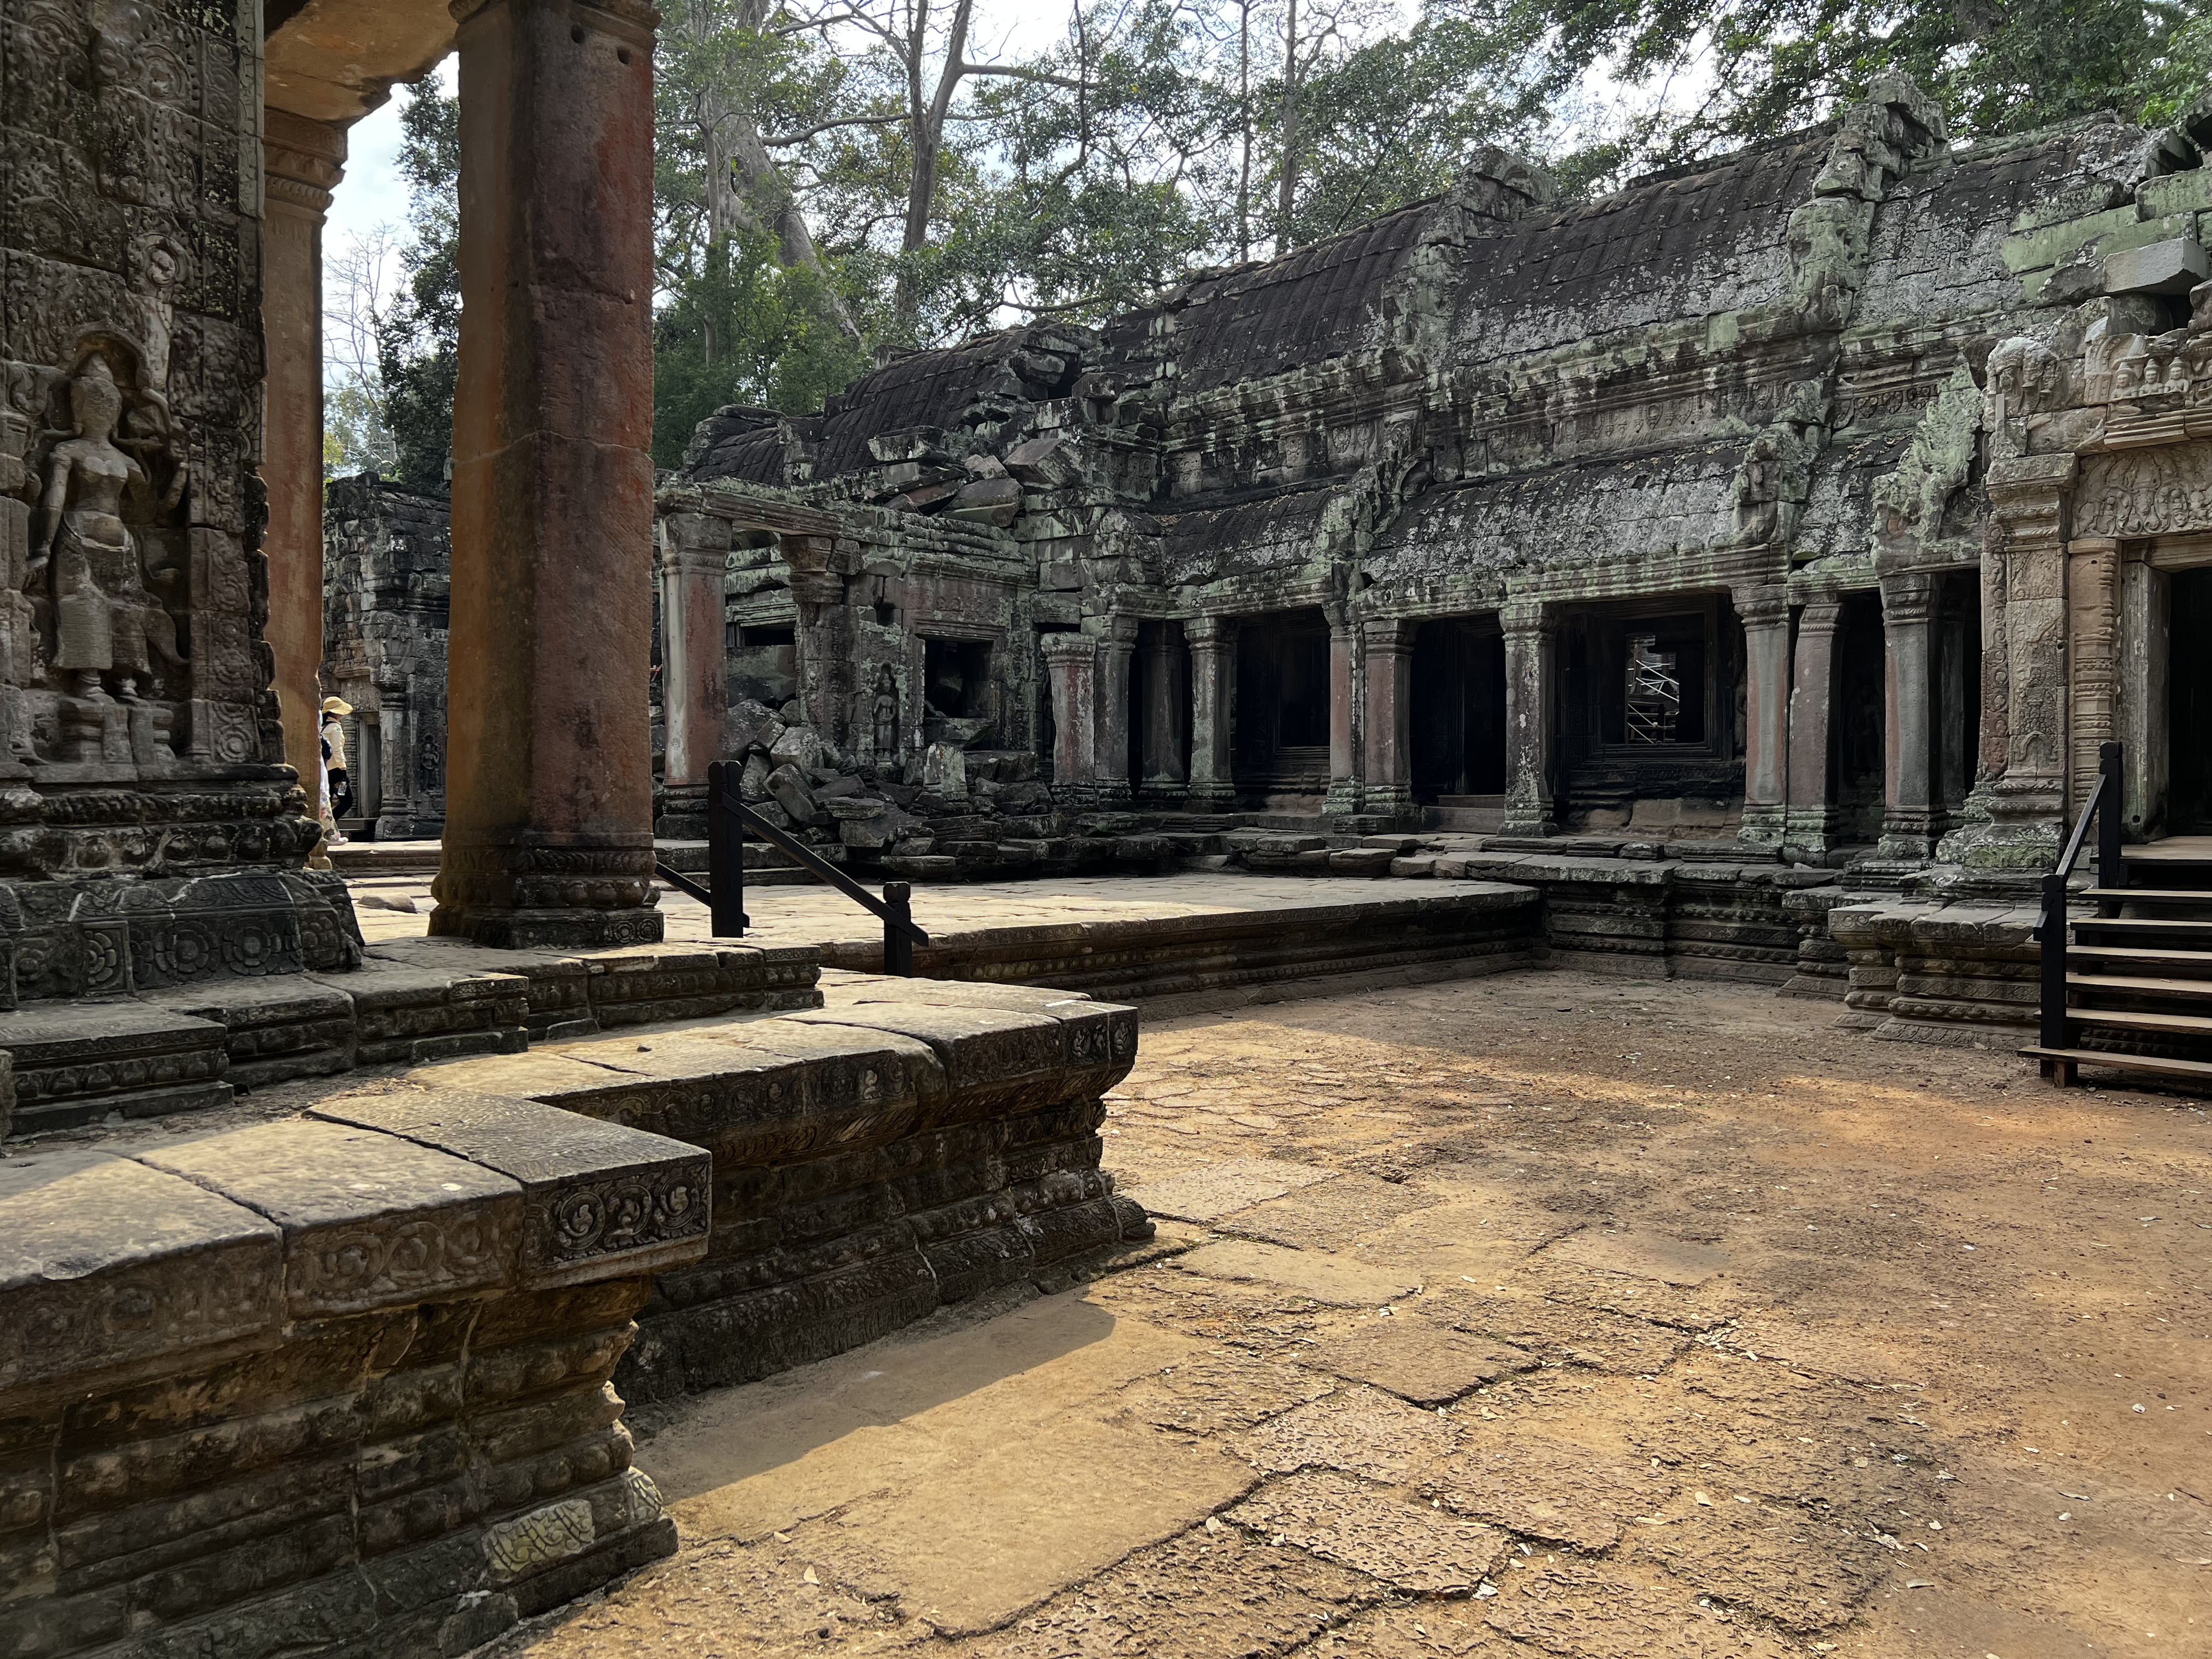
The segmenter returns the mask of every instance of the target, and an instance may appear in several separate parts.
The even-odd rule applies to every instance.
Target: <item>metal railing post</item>
[[[2100,889],[2116,890],[2127,885],[2127,876],[2121,849],[2124,821],[2122,744],[2107,741],[2100,745],[2100,789],[2097,884]],[[2119,901],[2100,900],[2100,916],[2117,915],[2120,907]]]
[[[2043,878],[2042,922],[2039,928],[2040,963],[2040,1046],[2046,1049],[2069,1049],[2074,1046],[2067,1003],[2068,956],[2067,878],[2062,873],[2051,873]]]
[[[744,910],[743,873],[743,825],[727,797],[733,788],[732,765],[720,761],[710,763],[708,771],[708,885],[710,895],[710,934],[717,938],[742,938],[748,921]]]
[[[889,975],[914,977],[914,941],[906,929],[911,925],[910,884],[904,882],[885,882],[881,891],[887,915],[884,921],[884,970]]]

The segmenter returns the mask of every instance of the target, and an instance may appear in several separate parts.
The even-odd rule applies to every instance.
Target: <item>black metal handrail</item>
[[[795,860],[808,874],[834,888],[880,919],[884,927],[884,965],[885,973],[912,977],[914,946],[931,945],[929,934],[912,921],[910,884],[886,881],[880,897],[823,858],[813,848],[752,810],[739,798],[736,786],[740,769],[731,763],[717,762],[709,764],[707,785],[708,858],[708,884],[703,887],[659,860],[655,868],[661,879],[709,907],[711,937],[742,938],[750,921],[743,907],[744,837],[747,829]]]
[[[2099,826],[2097,861],[2098,915],[2115,915],[2120,902],[2113,896],[2126,886],[2126,869],[2122,855],[2123,750],[2117,741],[2100,745],[2098,778],[2082,807],[2057,868],[2044,878],[2039,923],[2033,935],[2040,946],[2040,1046],[2048,1051],[2073,1048],[2075,1023],[2068,1017],[2069,944],[2068,883],[2082,849],[2093,816]]]

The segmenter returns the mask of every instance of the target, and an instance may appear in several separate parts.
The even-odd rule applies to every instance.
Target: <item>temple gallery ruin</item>
[[[1724,980],[1828,1000],[1845,1030],[1999,1051],[2065,1036],[2060,1062],[2203,1074],[2212,882],[2212,655],[2195,647],[2212,615],[2212,106],[2154,132],[2107,118],[1965,146],[1911,84],[1884,80],[1823,127],[1569,204],[1526,161],[1481,150],[1447,193],[1276,260],[1206,272],[1097,331],[1043,324],[890,358],[811,416],[724,408],[672,476],[650,463],[653,10],[630,0],[10,0],[0,15],[0,1648],[18,1655],[462,1653],[678,1547],[624,1408],[776,1376],[992,1297],[1045,1297],[1181,1249],[1104,1168],[1106,1095],[1139,1064],[1136,1013],[1090,992],[1231,991],[1354,969],[1461,977],[1559,968]],[[459,50],[463,317],[450,499],[320,477],[319,233],[356,118]],[[734,763],[753,808],[863,881],[1251,873],[1331,881],[1328,901],[969,942],[896,979],[811,945],[667,939],[655,862],[698,839],[710,763]],[[428,933],[368,941],[305,790],[325,693],[344,699],[362,840],[437,844]],[[2070,921],[2035,904],[2093,805],[2125,840]],[[1201,1224],[1300,1186],[1281,1161],[1209,1174],[1244,1196],[1158,1200]]]

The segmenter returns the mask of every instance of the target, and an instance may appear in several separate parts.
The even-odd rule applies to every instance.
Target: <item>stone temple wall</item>
[[[437,838],[444,817],[447,647],[451,558],[449,506],[443,498],[412,493],[365,474],[332,481],[325,489],[324,522],[325,685],[354,707],[346,724],[357,814],[378,840]]]
[[[261,483],[261,202],[258,9],[199,0],[117,6],[100,0],[23,0],[0,17],[0,149],[9,159],[0,231],[0,1004],[175,986],[204,977],[348,967],[356,957],[342,889],[301,873],[317,831],[284,757],[265,632],[268,598]]]
[[[730,617],[774,615],[791,626],[805,719],[850,758],[871,744],[880,710],[911,725],[907,657],[948,618],[988,636],[1004,704],[996,742],[1031,747],[1061,809],[1285,810],[1411,829],[1445,794],[1479,798],[1510,837],[1736,838],[1751,854],[1851,870],[1888,891],[1934,868],[1998,886],[2047,858],[2082,770],[2083,718],[2148,730],[2160,712],[2063,665],[2069,523],[2077,487],[2114,495],[2081,522],[2187,524],[2154,507],[2161,468],[2193,477],[2207,441],[2195,409],[2212,104],[2156,133],[2106,118],[1956,147],[1932,100],[1892,76],[1824,126],[1638,180],[1599,201],[1562,204],[1540,171],[1494,149],[1473,154],[1450,191],[1275,260],[1204,272],[1098,330],[1030,326],[892,359],[809,417],[732,407],[703,423],[664,507],[664,526],[707,511],[752,528],[719,596]],[[2169,447],[2156,462],[2118,457],[2079,393],[2123,336],[2141,340],[2132,392],[2153,362],[2175,411],[2128,441]],[[1624,727],[1624,656],[1651,629],[1687,703],[1680,722]],[[1437,773],[1438,701],[1462,700],[1496,750]],[[797,504],[828,515],[800,550],[775,521]]]

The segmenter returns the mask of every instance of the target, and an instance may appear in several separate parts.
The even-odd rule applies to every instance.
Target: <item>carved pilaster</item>
[[[1360,629],[1365,671],[1364,772],[1364,805],[1370,811],[1402,815],[1412,810],[1410,717],[1411,657],[1416,623],[1401,618],[1379,618],[1364,621]]]
[[[1330,814],[1350,814],[1360,811],[1363,800],[1358,739],[1358,629],[1341,603],[1323,606],[1329,627],[1328,669],[1329,720],[1329,785],[1323,811]]]
[[[1831,851],[1836,841],[1835,810],[1832,797],[1832,759],[1835,714],[1836,642],[1842,611],[1839,595],[1829,589],[1816,592],[1800,611],[1793,650],[1790,706],[1784,844],[1815,859]]]
[[[1202,810],[1232,805],[1237,796],[1232,776],[1231,741],[1235,654],[1238,623],[1230,617],[1204,617],[1186,620],[1184,629],[1191,655],[1193,730],[1188,796],[1193,806]]]
[[[1735,589],[1732,599],[1745,632],[1747,690],[1746,797],[1738,838],[1761,845],[1778,845],[1784,838],[1787,812],[1786,793],[1789,738],[1790,617],[1786,588],[1778,584]]]
[[[2099,744],[2117,736],[2120,558],[2117,538],[2075,538],[2067,547],[2068,671],[2070,802],[2083,801],[2097,778]]]
[[[1934,791],[1933,751],[1935,696],[1936,584],[1931,576],[1912,575],[1885,578],[1881,584],[1885,638],[1885,813],[1879,855],[1884,860],[1918,863],[1930,857],[1941,827]]]
[[[1540,601],[1515,601],[1498,612],[1504,647],[1506,749],[1506,787],[1503,829],[1506,834],[1519,836],[1547,836],[1557,833],[1552,763],[1556,713],[1556,626]]]
[[[1984,477],[1992,511],[1983,559],[1983,749],[1975,787],[1965,806],[1966,824],[1942,838],[1939,857],[1980,871],[2024,876],[2051,867],[2059,848],[2063,807],[2066,712],[2064,536],[2078,463],[2075,455],[2014,455],[1990,464]]]

